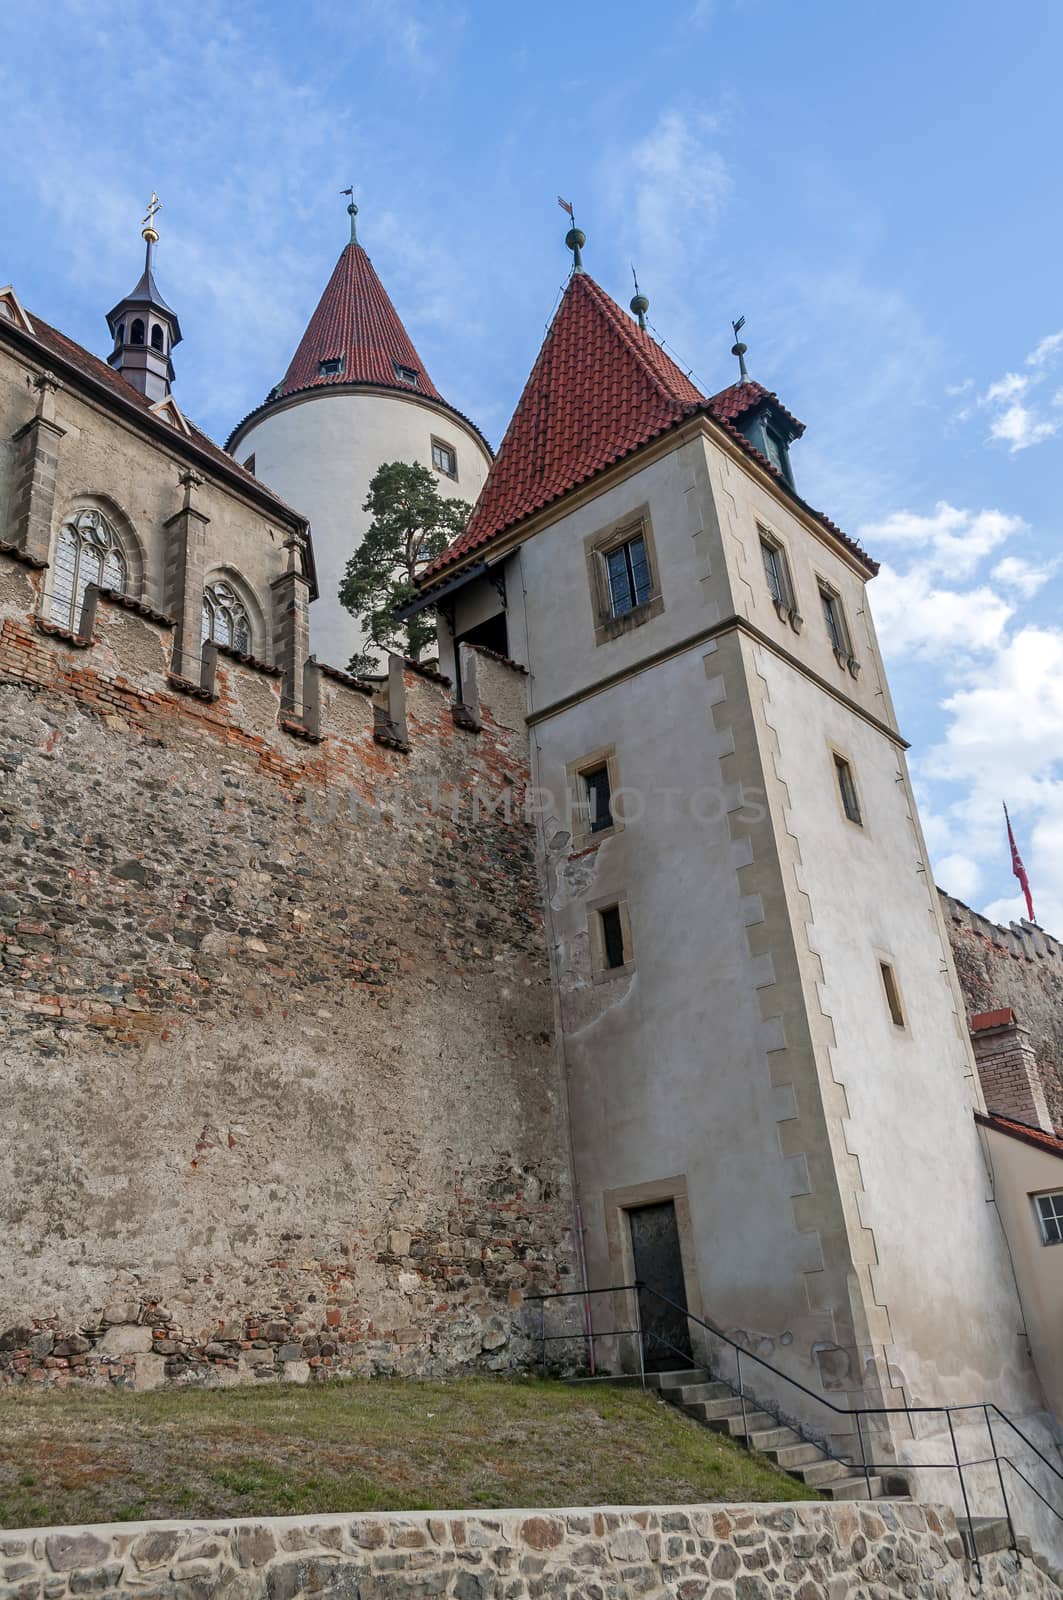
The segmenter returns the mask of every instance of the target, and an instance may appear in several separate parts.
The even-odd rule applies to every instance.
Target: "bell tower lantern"
[[[135,288],[108,313],[107,320],[114,343],[108,362],[132,386],[153,403],[163,400],[169,394],[174,375],[171,358],[172,349],[182,338],[177,315],[163,299],[155,283],[153,272],[154,249],[159,237],[154,225],[154,218],[161,204],[154,192],[141,231],[146,246],[144,271]]]

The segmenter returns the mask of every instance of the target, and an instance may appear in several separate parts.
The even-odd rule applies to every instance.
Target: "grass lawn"
[[[186,1518],[386,1510],[808,1499],[812,1493],[768,1463],[694,1423],[648,1393],[606,1387],[574,1388],[546,1380],[475,1379],[440,1382],[353,1379],[303,1388],[290,1385],[149,1392],[8,1390],[0,1394],[0,1527],[177,1517]]]

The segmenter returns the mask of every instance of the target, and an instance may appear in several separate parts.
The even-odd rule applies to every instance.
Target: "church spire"
[[[169,395],[174,376],[170,353],[182,337],[177,316],[164,300],[154,280],[154,249],[160,238],[154,222],[161,204],[154,191],[141,228],[145,244],[145,262],[142,274],[134,289],[107,314],[107,321],[114,343],[108,362],[123,378],[154,404]]]
[[[351,196],[347,209],[352,232],[281,382],[271,391],[270,400],[280,399],[295,392],[334,385],[362,385],[412,391],[437,401],[442,399],[355,231],[358,211],[351,189],[341,192]]]

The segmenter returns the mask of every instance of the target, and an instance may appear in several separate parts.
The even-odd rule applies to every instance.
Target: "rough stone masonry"
[[[320,735],[302,736],[283,720],[277,676],[253,661],[222,655],[213,697],[170,676],[167,619],[102,597],[91,644],[34,622],[36,573],[12,554],[0,554],[0,941],[5,1107],[0,1187],[0,1377],[9,1381],[153,1383],[379,1371],[434,1373],[520,1363],[519,1294],[562,1285],[570,1265],[568,1144],[531,828],[520,816],[528,763],[519,688],[504,665],[484,659],[479,732],[454,726],[444,681],[408,669],[403,686],[408,750],[363,687],[337,673],[320,681]]]
[[[598,1508],[487,1513],[383,1514],[189,1524],[174,1522],[0,1533],[0,1600],[61,1600],[74,1595],[135,1595],[144,1600],[408,1600],[447,1596],[459,1600],[680,1600],[957,1600],[979,1589],[952,1512],[940,1507],[885,1503],[874,1508],[832,1504]],[[1032,1560],[998,1550],[981,1555],[981,1593],[1054,1600],[1061,1592],[1053,1576]]]

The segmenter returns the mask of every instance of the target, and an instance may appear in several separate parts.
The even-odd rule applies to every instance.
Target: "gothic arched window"
[[[203,643],[210,641],[227,646],[246,654],[252,654],[253,636],[250,615],[247,607],[232,584],[223,579],[217,579],[207,585],[204,594],[201,637]]]
[[[126,587],[128,571],[127,558],[118,534],[101,511],[94,508],[82,508],[71,513],[64,522],[57,540],[50,615],[52,621],[72,631],[76,628],[80,617],[85,590],[90,583],[122,592]]]
[[[120,346],[125,343],[125,323],[121,322],[118,326],[116,336],[116,344]]]
[[[152,325],[151,334],[151,347],[156,351],[163,352],[164,348],[164,338],[162,326],[156,323]]]
[[[145,326],[142,319],[138,318],[131,323],[130,338],[131,345],[140,346],[144,345],[145,339]]]

